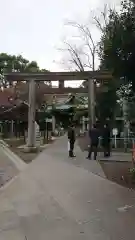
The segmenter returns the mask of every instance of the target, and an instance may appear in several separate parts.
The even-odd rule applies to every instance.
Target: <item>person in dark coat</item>
[[[74,125],[73,124],[69,127],[68,131],[68,135],[69,147],[69,157],[75,157],[74,152],[74,146],[76,138],[75,129]]]
[[[94,160],[96,160],[97,156],[97,155],[99,140],[100,133],[99,130],[98,130],[96,125],[94,124],[92,128],[92,129],[89,130],[90,145],[90,146],[87,159],[89,159],[90,161],[92,152],[94,152]]]
[[[102,140],[102,144],[104,151],[104,157],[110,157],[110,148],[111,136],[111,132],[109,127],[108,124],[105,124],[103,129]]]

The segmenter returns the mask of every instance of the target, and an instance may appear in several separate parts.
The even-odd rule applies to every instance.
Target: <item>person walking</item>
[[[103,129],[102,140],[102,144],[104,151],[104,157],[110,157],[110,153],[111,149],[110,148],[111,136],[111,132],[109,127],[108,124],[105,124]]]
[[[99,142],[99,138],[100,134],[98,129],[97,128],[96,124],[94,124],[92,128],[92,129],[89,130],[90,145],[90,146],[87,159],[89,159],[90,161],[92,152],[94,152],[94,160],[96,160],[97,156],[98,146]]]
[[[68,143],[69,157],[74,158],[72,157],[76,157],[74,154],[74,146],[76,138],[75,129],[74,125],[73,124],[69,127],[68,132]]]

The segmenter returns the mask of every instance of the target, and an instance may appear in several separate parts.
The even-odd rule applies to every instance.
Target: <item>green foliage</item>
[[[108,88],[108,91],[104,93],[102,92],[98,94],[97,93],[97,97],[96,102],[97,102],[96,109],[96,113],[97,117],[100,121],[104,123],[108,118],[112,120],[112,122],[115,116],[116,102],[117,98],[116,93],[116,86],[113,84],[115,83],[111,81],[106,84]]]
[[[125,86],[131,86],[130,89],[129,94],[124,90],[122,97],[126,96],[129,100],[131,94],[132,96],[132,92],[135,92],[135,69],[134,65],[135,61],[135,46],[134,48],[135,40],[135,2],[133,1],[125,0],[121,2],[121,9],[119,13],[113,9],[109,9],[109,16],[105,26],[102,32],[101,40],[99,46],[100,69],[106,69],[113,72],[113,77],[112,83],[108,82],[108,93],[102,94],[98,97],[98,104],[100,115],[104,118],[108,117],[111,118],[115,116],[115,112],[117,97],[116,91],[119,89],[121,90]]]
[[[39,67],[36,61],[30,61],[24,58],[20,55],[16,56],[14,55],[10,55],[6,53],[1,53],[0,56],[0,82],[1,86],[6,87],[7,87],[8,83],[6,82],[5,81],[3,75],[6,72],[13,72],[11,71],[20,72],[27,72],[44,71],[48,71],[44,69],[43,70],[39,68]]]
[[[121,2],[121,9],[120,13],[119,13],[114,10],[110,10],[109,19],[108,23],[105,28],[101,39],[100,46],[100,51],[101,67],[108,69],[113,71],[114,77],[118,78],[118,79],[122,78],[122,84],[128,83],[132,83],[133,90],[135,91],[135,69],[134,65],[135,59],[135,50],[134,46],[135,40],[135,4],[130,1],[126,0]]]
[[[135,167],[131,168],[130,167],[130,172],[132,179],[135,179]]]

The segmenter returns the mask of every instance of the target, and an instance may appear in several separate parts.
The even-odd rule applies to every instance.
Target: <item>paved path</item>
[[[90,161],[86,159],[87,155],[87,152],[82,152],[78,146],[76,142],[75,151],[76,158],[71,159],[68,157],[67,146],[67,139],[66,137],[62,137],[62,139],[57,141],[55,146],[59,145],[57,146],[59,147],[52,147],[51,152],[52,155],[56,157],[63,162],[68,162],[68,164],[71,164],[76,166],[79,167],[83,168],[88,171],[93,172],[93,173],[98,175],[102,177],[105,177],[105,175],[100,165],[97,161],[92,160]],[[48,152],[47,150],[46,153]]]
[[[68,159],[65,152],[67,147],[65,138],[56,141],[53,145],[40,154],[37,159],[27,166],[25,170],[21,172],[17,179],[6,188],[1,191],[0,196],[0,240],[24,240],[26,236],[28,240],[67,240],[130,240],[134,239],[135,233],[135,229],[134,225],[135,219],[135,192],[124,188],[115,184],[88,171],[82,166],[78,167],[71,163],[72,159]]]
[[[2,186],[17,175],[18,175],[19,171],[14,163],[15,162],[12,162],[5,152],[5,151],[1,145],[0,146],[0,187]]]

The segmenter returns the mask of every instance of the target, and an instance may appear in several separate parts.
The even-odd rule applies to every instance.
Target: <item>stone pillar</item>
[[[15,121],[11,120],[10,131],[10,136],[13,137],[14,135],[14,122]]]
[[[95,84],[93,79],[89,79],[88,82],[88,107],[89,123],[89,124],[90,129],[95,122]]]
[[[55,133],[56,125],[56,121],[55,116],[52,116],[52,132]]]
[[[35,84],[36,84],[34,79],[32,79],[31,81],[30,79],[29,86],[29,105],[28,120],[28,140],[27,147],[31,148],[35,147]]]
[[[83,115],[82,120],[82,128],[84,134],[85,131],[85,117]]]

